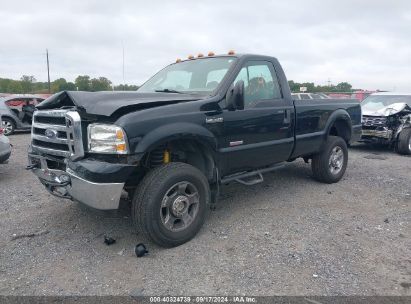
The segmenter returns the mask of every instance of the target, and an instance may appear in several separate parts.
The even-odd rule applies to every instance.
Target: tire
[[[6,162],[9,158],[11,154],[11,152],[5,155],[0,157],[0,164],[2,164]]]
[[[208,213],[210,200],[210,190],[208,182],[203,173],[196,168],[188,164],[175,162],[163,165],[148,172],[137,188],[133,197],[132,206],[132,217],[134,225],[149,239],[155,243],[163,247],[174,247],[182,244],[193,238],[201,228]]]
[[[332,136],[328,136],[328,137],[321,150],[318,154],[314,155],[312,159],[312,169],[314,178],[319,181],[325,183],[335,183],[339,181],[343,176],[345,172],[347,166],[348,160],[348,151],[346,142],[340,137]]]
[[[16,124],[15,123],[12,119],[8,118],[2,118],[2,122],[4,130],[4,135],[8,136],[13,134],[16,128]]]
[[[411,128],[404,128],[400,133],[398,137],[397,150],[398,153],[404,155],[411,155]]]

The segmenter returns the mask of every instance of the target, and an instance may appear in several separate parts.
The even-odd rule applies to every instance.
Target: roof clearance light
[[[235,53],[235,51],[234,50],[230,50],[228,53],[228,55],[234,55]]]
[[[176,61],[176,63],[178,63],[182,61],[180,58],[177,58]]]
[[[203,57],[205,56],[201,53],[200,53],[196,56],[199,58]]]
[[[189,59],[194,59],[194,56],[193,55],[189,55],[188,58]]]
[[[211,51],[208,53],[208,56],[215,56],[215,53]]]

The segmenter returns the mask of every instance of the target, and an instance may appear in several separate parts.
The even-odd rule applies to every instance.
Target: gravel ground
[[[318,183],[311,178],[310,166],[299,160],[274,173],[267,174],[263,183],[250,187],[234,184],[224,187],[220,207],[212,212],[198,236],[188,243],[173,249],[162,249],[145,240],[133,229],[127,204],[118,211],[103,212],[90,209],[75,203],[50,196],[31,173],[25,170],[29,133],[10,136],[14,149],[9,163],[0,167],[0,276],[0,295],[11,295],[234,295],[411,295],[411,226],[411,159],[382,148],[374,149],[361,145],[354,145],[350,150],[349,166],[342,181],[331,185]],[[134,253],[134,245],[142,241],[146,243],[150,252],[147,257],[137,258]],[[118,240],[114,245],[107,246],[102,242],[105,234]],[[40,235],[12,240],[14,236],[39,232]]]

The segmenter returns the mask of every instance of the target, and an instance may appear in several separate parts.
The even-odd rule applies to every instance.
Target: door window
[[[260,61],[248,62],[245,67],[242,68],[233,84],[235,84],[242,79],[244,82],[244,91],[245,107],[252,107],[256,105],[261,101],[264,101],[282,98],[280,86],[275,72],[273,66],[270,62]]]

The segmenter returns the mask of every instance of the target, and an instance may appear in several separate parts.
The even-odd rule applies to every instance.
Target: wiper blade
[[[176,90],[170,89],[169,89],[165,88],[167,89],[155,90],[155,92],[173,93],[183,94],[185,93]]]

